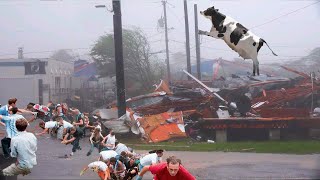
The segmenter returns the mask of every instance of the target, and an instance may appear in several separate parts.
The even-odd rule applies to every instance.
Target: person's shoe
[[[91,152],[89,152],[88,151],[87,156],[90,156],[91,154]]]
[[[75,154],[72,152],[71,151],[70,156],[73,156]]]
[[[68,155],[66,153],[64,157],[67,158],[68,158]]]
[[[6,154],[3,155],[5,159],[9,159],[10,157],[10,155],[4,155]]]
[[[76,149],[81,150],[82,150],[80,146]]]

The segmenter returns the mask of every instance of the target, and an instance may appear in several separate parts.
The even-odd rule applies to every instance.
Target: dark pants
[[[77,149],[80,149],[80,144],[79,143],[80,137],[78,137],[72,142],[72,146],[73,144],[72,152],[76,152]]]
[[[4,156],[10,156],[10,148],[11,138],[8,138],[6,137],[2,139],[1,142],[2,147]]]

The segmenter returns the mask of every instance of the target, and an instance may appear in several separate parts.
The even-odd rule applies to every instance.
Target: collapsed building
[[[280,77],[262,75],[257,77],[242,75],[233,75],[229,78],[218,78],[213,81],[199,81],[193,77],[195,81],[176,81],[169,85],[165,81],[161,81],[160,83],[152,93],[131,98],[126,101],[127,105],[127,114],[120,118],[117,118],[117,111],[113,103],[113,108],[96,110],[94,113],[99,115],[107,128],[111,128],[119,133],[133,133],[139,135],[148,142],[160,142],[175,138],[189,137],[195,140],[203,141],[212,140],[219,142],[244,139],[259,140],[273,139],[274,140],[296,137],[301,138],[317,135],[320,119],[318,115],[317,107],[320,107],[320,97],[318,92],[320,88],[320,81],[314,77],[291,69],[286,67],[281,67],[298,75],[298,77],[289,79]]]

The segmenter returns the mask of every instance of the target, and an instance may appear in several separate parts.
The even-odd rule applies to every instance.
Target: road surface
[[[166,151],[164,154],[164,159],[171,155],[175,155],[181,159],[184,166],[198,179],[215,179],[219,180],[224,179],[320,179],[320,173],[319,154],[301,155],[271,154],[252,153],[214,152],[188,152]],[[81,140],[81,144],[82,150],[75,153],[75,155],[67,159],[63,156],[71,152],[71,145],[63,145],[57,140],[51,138],[47,136],[38,137],[38,146],[37,157],[38,165],[33,168],[32,173],[27,176],[18,176],[18,179],[25,180],[73,179],[99,179],[97,175],[91,171],[86,172],[83,176],[79,176],[81,169],[91,162],[95,161],[98,157],[98,153],[95,149],[91,156],[85,156],[89,149],[89,145],[88,138]],[[144,179],[153,179],[149,172]],[[147,151],[137,151],[140,153]]]

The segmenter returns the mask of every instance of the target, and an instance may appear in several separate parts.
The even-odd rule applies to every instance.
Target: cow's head
[[[216,16],[219,10],[220,9],[215,9],[213,5],[212,7],[211,7],[204,11],[200,11],[200,14],[211,20]]]

